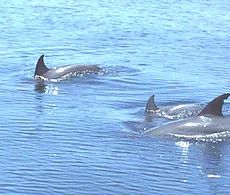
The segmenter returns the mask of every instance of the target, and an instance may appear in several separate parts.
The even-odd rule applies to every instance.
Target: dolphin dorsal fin
[[[224,100],[228,98],[230,95],[230,93],[226,93],[224,94],[223,94],[217,97],[210,102],[208,104],[198,115],[199,116],[206,115],[223,116],[222,109],[224,102]]]
[[[41,76],[49,70],[51,69],[47,68],[47,67],[44,62],[44,55],[41,55],[37,62],[35,71],[34,76],[34,78],[37,74],[37,76]]]
[[[152,95],[148,100],[147,102],[145,111],[148,112],[153,112],[157,110],[159,110],[159,109],[156,105],[154,99],[155,95]]]

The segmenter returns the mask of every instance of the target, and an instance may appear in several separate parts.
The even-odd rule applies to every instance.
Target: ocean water
[[[22,0],[2,1],[0,3],[0,100],[0,130],[1,134],[0,145],[0,194],[230,194],[230,139],[197,142],[193,141],[149,138],[137,133],[147,127],[143,123],[145,116],[144,109],[148,97],[155,93],[157,104],[161,106],[188,103],[206,103],[215,97],[225,92],[229,92],[230,84],[229,62],[230,40],[230,2],[226,0],[202,1],[189,0],[173,1],[167,0],[153,1],[121,1],[115,0],[111,1],[37,0],[28,1]],[[98,64],[105,69],[104,74],[96,75],[79,76],[60,82],[48,82],[41,87],[33,78],[36,61],[44,53],[47,66],[52,67],[75,63],[86,64]],[[224,109],[224,114],[229,114],[230,103],[227,99]],[[152,125],[163,122],[157,119]]]

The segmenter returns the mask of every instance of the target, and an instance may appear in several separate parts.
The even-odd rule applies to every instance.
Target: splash
[[[221,142],[229,138],[230,138],[230,132],[228,131],[222,131],[224,132],[220,132],[207,135],[187,135],[175,134],[171,134],[171,138],[172,137],[183,140],[199,141],[204,142]]]

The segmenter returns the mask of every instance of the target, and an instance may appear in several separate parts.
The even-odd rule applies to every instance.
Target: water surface
[[[1,115],[0,129],[1,133],[0,148],[0,192],[14,194],[160,194],[228,194],[230,182],[230,143],[228,139],[216,142],[193,142],[147,138],[137,133],[143,126],[145,103],[150,95],[155,94],[159,105],[171,105],[187,103],[206,103],[215,97],[225,92],[229,92],[230,83],[229,62],[230,1],[167,1],[112,1],[46,1],[36,1],[0,1],[0,66],[0,99]],[[33,79],[35,64],[41,54],[45,54],[48,67],[77,63],[98,64],[109,71],[106,74],[72,78],[72,79],[56,83],[48,83],[44,86],[39,86]],[[229,99],[225,107],[225,114],[229,114]]]

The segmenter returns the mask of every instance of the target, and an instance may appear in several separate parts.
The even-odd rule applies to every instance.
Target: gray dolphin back
[[[79,75],[84,75],[88,74],[97,73],[102,69],[96,65],[81,65],[79,64],[67,65],[51,69],[46,66],[44,62],[44,55],[43,55],[38,59],[35,70],[34,76],[35,80],[37,75],[39,79],[64,79],[68,78],[72,76]]]
[[[224,94],[223,94],[217,97],[210,102],[208,104],[198,115],[199,116],[206,115],[223,116],[222,109],[224,102],[224,100],[228,98],[230,95],[230,93],[226,93]]]

